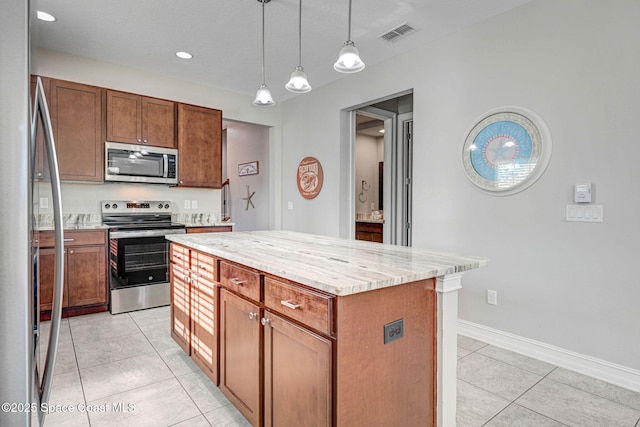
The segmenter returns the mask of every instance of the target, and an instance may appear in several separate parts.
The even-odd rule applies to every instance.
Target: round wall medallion
[[[306,199],[313,199],[320,193],[323,183],[323,171],[320,163],[315,157],[305,157],[299,164],[297,172],[297,184],[300,194]]]
[[[552,146],[550,133],[542,119],[533,112],[524,108],[512,106],[492,110],[484,114],[467,134],[462,153],[462,165],[467,178],[481,190],[493,195],[507,195],[519,192],[530,186],[542,175],[550,160]]]

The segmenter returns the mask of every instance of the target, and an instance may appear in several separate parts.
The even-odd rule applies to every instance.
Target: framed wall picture
[[[532,111],[522,107],[510,106],[490,110],[478,119],[465,138],[462,154],[462,166],[466,176],[480,191],[493,195],[510,195],[522,191],[537,181],[543,174],[550,161],[552,145],[550,132],[542,119]]]
[[[254,175],[259,173],[259,162],[257,161],[253,161],[251,162],[243,163],[238,165],[238,175],[241,176]]]

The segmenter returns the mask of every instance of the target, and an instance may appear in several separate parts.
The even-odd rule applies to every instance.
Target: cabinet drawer
[[[221,285],[256,301],[260,301],[260,275],[257,273],[227,262],[221,260],[220,265],[220,279]]]
[[[334,297],[314,292],[283,282],[267,277],[265,280],[265,304],[267,308],[274,310],[317,330],[330,334],[332,333],[332,319],[333,303]]]
[[[171,263],[181,266],[184,269],[188,269],[190,260],[189,259],[189,249],[183,246],[178,245],[173,242],[170,246],[170,259]]]
[[[106,245],[107,238],[106,235],[106,230],[102,230],[98,231],[64,231],[65,246],[100,245]],[[55,237],[54,232],[50,231],[38,232],[38,243],[39,247],[55,247]]]
[[[191,267],[192,271],[196,274],[199,280],[204,280],[212,284],[217,281],[216,272],[216,262],[215,258],[210,255],[199,252],[192,250],[191,255]]]

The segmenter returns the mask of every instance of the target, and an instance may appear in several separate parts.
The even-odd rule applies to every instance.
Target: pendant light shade
[[[292,73],[289,81],[286,85],[285,88],[291,92],[298,93],[305,93],[311,91],[311,87],[308,81],[307,76],[301,64],[301,31],[302,23],[301,25],[302,9],[302,0],[300,0],[299,3],[299,58],[298,65]]]
[[[262,3],[262,82],[256,94],[256,96],[253,102],[253,105],[260,106],[271,106],[276,104],[272,96],[270,91],[266,85],[265,80],[265,20],[264,9],[265,3],[271,2],[269,0],[256,0]]]
[[[365,64],[360,58],[358,50],[351,39],[351,0],[349,0],[349,7],[348,38],[340,51],[338,60],[334,65],[334,69],[339,72],[346,73],[353,73],[361,71],[365,68]]]

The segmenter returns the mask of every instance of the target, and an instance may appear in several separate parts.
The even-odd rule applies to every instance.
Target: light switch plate
[[[189,200],[185,200],[184,203],[184,208],[187,209],[191,209],[191,201]]]
[[[39,198],[39,207],[45,209],[46,209],[49,207],[48,204],[48,198],[44,197],[45,198]]]
[[[192,200],[191,203],[191,208],[194,209],[198,209],[198,200]]]
[[[603,222],[603,206],[601,205],[581,204],[583,205],[566,205],[566,222]]]

